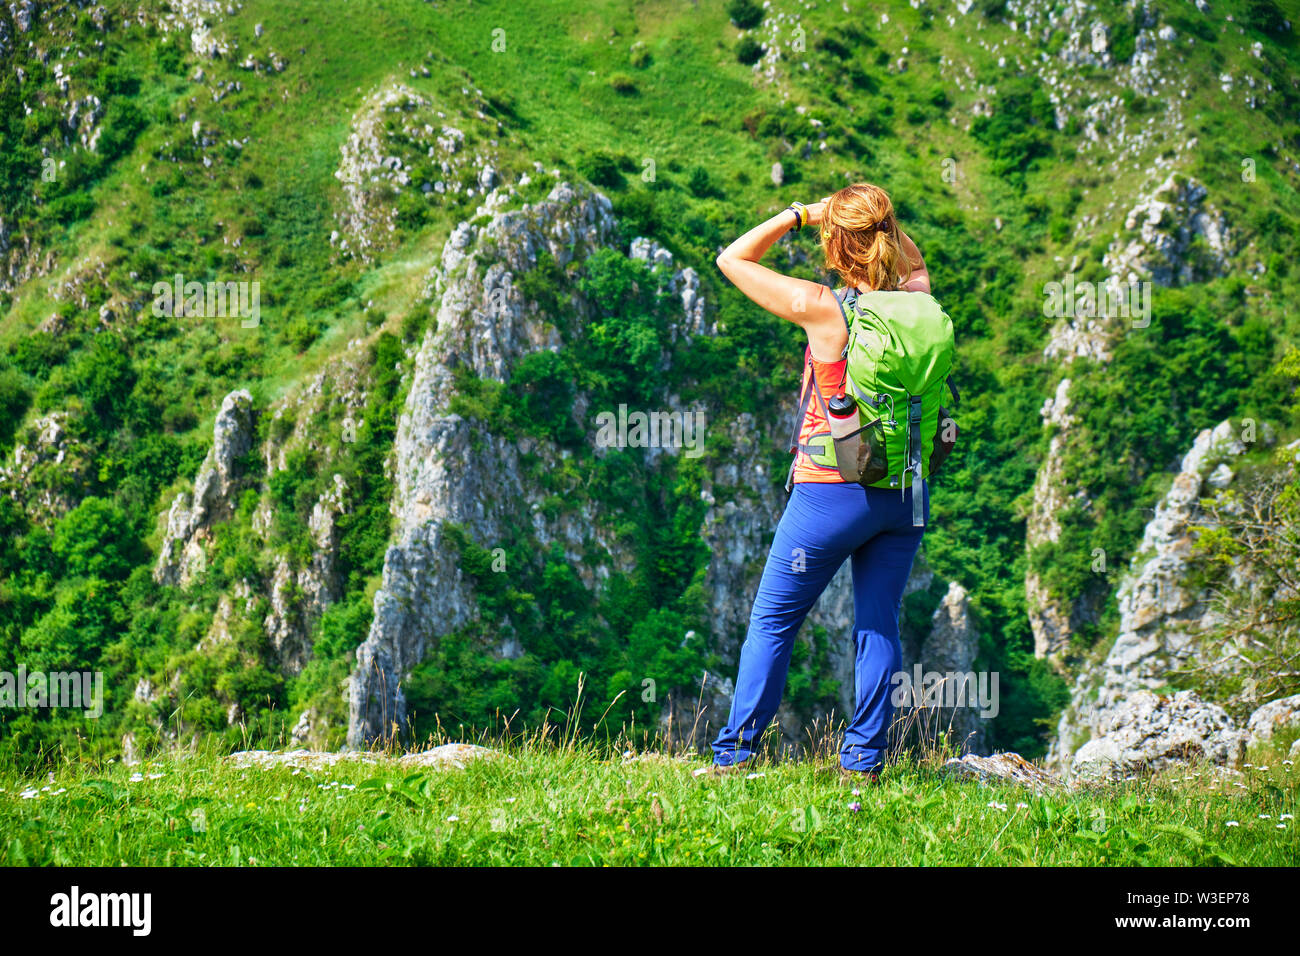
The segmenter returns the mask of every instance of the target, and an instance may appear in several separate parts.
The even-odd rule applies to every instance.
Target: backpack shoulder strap
[[[813,391],[817,390],[816,378],[811,365],[811,356],[809,352],[806,356],[801,375],[801,387],[800,398],[794,419],[788,451],[795,456],[791,462],[785,485],[785,490],[788,494],[792,491],[795,468],[797,461],[797,452],[800,446],[799,439],[802,426]],[[804,380],[804,374],[808,374],[808,381]]]
[[[789,452],[793,453],[797,451],[799,444],[799,436],[812,394],[817,388],[815,373],[812,373],[811,356],[807,355],[801,373],[801,388],[800,397],[789,444]]]
[[[832,291],[840,307],[841,314],[844,320],[847,332],[852,336],[852,324],[847,310],[856,308],[857,290],[847,286],[843,289],[838,291]],[[847,341],[841,357],[847,357],[850,344]]]

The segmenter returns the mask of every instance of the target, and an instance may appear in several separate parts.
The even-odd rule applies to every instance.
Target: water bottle
[[[843,480],[847,482],[858,482],[861,474],[861,464],[862,440],[857,402],[851,395],[842,392],[831,398],[827,405],[830,430],[832,434],[837,466]]]
[[[854,397],[842,392],[828,401],[829,425],[832,435],[837,439],[846,437],[859,428],[859,416],[857,404]]]

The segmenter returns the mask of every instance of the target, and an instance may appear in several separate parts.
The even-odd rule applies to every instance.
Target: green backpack
[[[952,321],[932,295],[918,292],[874,291],[863,293],[849,289],[837,293],[849,334],[844,354],[847,358],[847,386],[856,400],[859,428],[844,437],[813,436],[805,449],[797,438],[811,393],[816,395],[829,422],[830,414],[812,375],[801,401],[792,446],[814,455],[814,460],[837,467],[844,479],[870,487],[905,489],[917,478],[924,479],[935,473],[956,443],[956,426],[946,408],[941,407],[943,389],[946,383],[957,403],[958,394],[949,377],[954,363],[955,344]],[[913,519],[916,526],[924,525],[923,496],[913,495]]]

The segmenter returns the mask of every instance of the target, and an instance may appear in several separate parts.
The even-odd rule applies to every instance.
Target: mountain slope
[[[1294,429],[1287,379],[1269,371],[1297,337],[1292,302],[1298,213],[1295,43],[1288,4],[888,4],[777,4],[742,31],[720,6],[479,4],[467,8],[397,3],[14,4],[0,12],[4,157],[0,175],[0,444],[7,458],[0,501],[0,658],[7,669],[102,668],[108,676],[107,718],[91,730],[43,712],[0,715],[16,750],[82,733],[108,749],[204,732],[342,738],[351,708],[354,741],[383,730],[402,680],[415,734],[432,722],[539,721],[571,706],[580,671],[613,725],[654,724],[699,697],[702,671],[726,678],[781,496],[782,440],[801,352],[797,333],[750,307],[711,267],[718,247],[762,216],[862,177],[887,185],[958,329],[963,443],[935,485],[935,523],[925,545],[932,581],[909,596],[906,617],[919,643],[950,581],[965,589],[980,668],[1001,671],[1003,705],[987,743],[1041,753],[1078,661],[1116,635],[1115,573],[1136,550],[1152,510],[1197,432],[1235,414]],[[842,706],[842,583],[801,641],[792,675],[788,726]],[[494,220],[585,182],[611,199],[593,243],[542,232],[515,254],[491,238]],[[594,447],[596,413],[619,408],[705,413],[702,457]],[[405,547],[418,538],[436,550],[417,581],[448,620],[375,673]],[[1125,280],[1152,279],[1150,324],[1119,316],[1045,316],[1048,282]],[[258,282],[259,315],[157,314],[155,282]],[[503,505],[495,526],[450,507],[423,531],[421,495]],[[779,266],[820,278],[813,242],[798,236],[773,252]],[[244,390],[236,443],[211,442],[228,396]],[[220,508],[193,520],[193,503],[218,485]],[[513,514],[499,486],[527,493],[528,513]],[[412,472],[434,446],[455,466]],[[199,560],[192,575],[166,569],[185,549]],[[482,278],[454,276],[468,248]],[[493,484],[504,455],[517,477]]]

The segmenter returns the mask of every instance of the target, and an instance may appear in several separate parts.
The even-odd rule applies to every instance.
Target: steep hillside
[[[697,740],[722,717],[754,587],[779,510],[801,348],[797,331],[753,308],[712,267],[720,246],[763,216],[862,178],[887,186],[958,330],[961,443],[934,487],[934,520],[904,606],[906,656],[932,669],[998,671],[1002,705],[991,722],[960,715],[956,734],[982,747],[1069,754],[1110,724],[1077,716],[1101,687],[1183,687],[1167,654],[1145,678],[1106,683],[1099,664],[1152,622],[1133,618],[1131,593],[1162,533],[1149,527],[1203,429],[1248,418],[1280,449],[1296,434],[1297,248],[1300,243],[1300,93],[1293,2],[1115,2],[701,3],[228,2],[14,3],[0,6],[0,670],[103,670],[106,711],[94,722],[42,709],[0,709],[4,746],[23,756],[54,743],[136,753],[201,734],[334,746],[443,728],[562,725],[581,688],[592,724]],[[781,724],[791,744],[849,701],[847,573],[840,574],[800,638]],[[661,412],[675,439],[614,448],[599,438],[598,415]],[[814,240],[798,235],[773,252],[780,267],[823,280]],[[1261,703],[1300,691],[1294,676],[1269,685]]]

